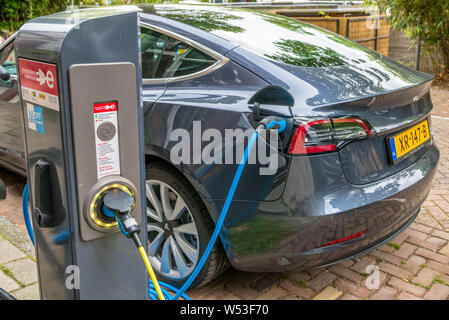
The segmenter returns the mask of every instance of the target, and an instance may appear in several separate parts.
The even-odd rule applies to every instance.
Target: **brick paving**
[[[311,299],[317,300],[324,299],[358,300],[362,299],[379,300],[383,299],[414,300],[428,299],[449,300],[449,90],[435,87],[432,90],[432,98],[435,106],[432,116],[432,127],[436,142],[441,152],[440,164],[434,180],[432,189],[416,221],[406,230],[392,241],[392,245],[385,245],[366,255],[324,269],[282,273],[248,273],[231,269],[210,284],[190,291],[190,298],[197,299]],[[0,204],[0,287],[4,288],[20,299],[38,299],[36,268],[30,245],[24,238],[24,227],[20,211],[24,179],[0,169],[0,176],[6,180],[9,194],[8,199]],[[366,271],[368,266],[375,266],[379,268],[380,287],[376,289],[366,286],[370,276]]]

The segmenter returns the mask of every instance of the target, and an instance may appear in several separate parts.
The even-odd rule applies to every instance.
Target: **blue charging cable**
[[[33,228],[31,223],[29,211],[28,207],[29,195],[29,189],[27,184],[26,184],[23,191],[22,202],[22,206],[24,219],[27,231],[30,239],[34,246],[34,237]]]
[[[223,207],[210,240],[199,262],[192,273],[180,289],[177,288],[169,284],[162,282],[158,282],[161,288],[161,290],[166,300],[176,300],[181,297],[187,300],[191,300],[185,293],[185,292],[195,280],[208,258],[219,235],[237,187],[250,153],[258,137],[258,129],[275,129],[279,133],[286,129],[286,121],[282,118],[269,116],[261,121],[250,139],[238,167],[229,190]],[[28,187],[26,185],[23,196],[23,210],[28,233],[34,245],[34,239],[31,225],[29,220],[28,211]],[[148,295],[151,300],[158,300],[158,296],[155,288],[151,280],[149,280]],[[114,217],[114,213],[103,206],[103,212],[108,216]],[[123,226],[119,224],[122,233],[126,236]],[[175,295],[173,296],[168,290],[172,291]]]

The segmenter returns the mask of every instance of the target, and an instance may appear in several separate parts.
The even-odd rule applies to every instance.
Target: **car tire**
[[[184,176],[176,169],[162,162],[151,162],[146,168],[147,207],[148,251],[151,262],[159,280],[179,288],[184,284],[201,258],[214,230],[214,224],[207,209],[198,194]],[[193,222],[196,228],[196,236],[190,234],[176,234],[175,229],[182,225],[177,225],[175,220],[169,222],[165,216],[162,223],[154,219],[155,208],[149,197],[159,196],[161,204],[163,202],[161,194],[163,188],[168,190],[171,205],[167,206],[176,209],[178,197],[182,198],[186,208],[179,220],[184,219],[189,221],[178,222],[184,226]],[[229,265],[229,261],[224,251],[220,241],[216,241],[207,260],[190,288],[197,287],[207,284],[225,271]],[[185,247],[186,237],[189,236],[191,247],[197,250],[198,256],[194,267],[192,262],[182,249],[181,244]],[[175,252],[179,259],[179,251],[189,267],[189,272],[183,275],[178,269]],[[159,248],[154,250],[155,240],[161,233],[158,227],[164,231],[164,239],[160,240]],[[170,242],[169,258],[163,257],[166,242]],[[153,194],[149,196],[148,186],[151,186]],[[152,215],[148,215],[148,209],[152,210]],[[171,228],[165,224],[174,223]],[[161,263],[172,259],[171,263]],[[178,244],[177,251],[172,250]],[[182,235],[182,241],[178,238]],[[168,272],[170,268],[174,269]]]

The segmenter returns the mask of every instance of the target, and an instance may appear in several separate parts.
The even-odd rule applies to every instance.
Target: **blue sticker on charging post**
[[[27,107],[28,127],[32,130],[33,130],[42,134],[44,134],[44,127],[43,116],[42,107],[28,103],[27,102]]]

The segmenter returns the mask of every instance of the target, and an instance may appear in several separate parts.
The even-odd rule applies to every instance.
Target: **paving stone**
[[[418,223],[416,222],[415,222],[410,225],[410,228],[418,231],[425,234],[429,234],[432,230],[432,228]],[[402,234],[404,234],[403,232]]]
[[[329,286],[328,286],[321,292],[316,296],[312,299],[315,300],[335,300],[339,298],[342,294],[342,292],[333,287]]]
[[[223,300],[241,300],[241,298],[237,297],[232,294],[228,294]]]
[[[0,270],[0,288],[2,288],[8,292],[13,291],[11,290],[19,289],[20,287],[20,285],[15,281],[11,278],[5,274]]]
[[[334,281],[337,277],[333,274],[327,271],[323,272],[321,272],[318,276],[311,280],[308,284],[309,287],[317,291],[320,291],[326,287]]]
[[[347,293],[343,295],[340,299],[341,300],[361,300],[360,298],[349,293]]]
[[[342,262],[341,262],[337,264],[337,266],[341,266],[342,267],[347,268],[351,267],[354,263],[354,261],[352,260],[347,260]]]
[[[239,282],[244,285],[249,285],[260,279],[264,277],[268,273],[248,272],[239,271],[232,269],[231,268],[231,273],[232,273],[230,278],[232,281],[236,281]]]
[[[217,289],[213,291],[206,295],[204,299],[207,300],[227,300],[227,297],[232,294],[222,289]]]
[[[362,298],[366,298],[371,294],[371,290],[367,289],[364,285],[359,285],[350,281],[346,280],[339,278],[341,279],[337,279],[334,285],[336,288],[344,292],[348,292],[352,294]]]
[[[251,288],[245,286],[239,282],[235,281],[231,281],[227,283],[226,283],[224,287],[225,289],[234,295],[246,300],[251,300],[255,298],[256,296],[260,294],[259,292]]]
[[[428,300],[444,300],[448,298],[449,296],[449,286],[444,285],[439,283],[435,283],[426,294],[424,298]]]
[[[410,243],[403,243],[400,249],[393,252],[393,254],[403,259],[407,259],[417,248],[417,246],[409,244]]]
[[[26,257],[26,255],[12,244],[8,241],[0,238],[0,264],[3,264],[17,259]]]
[[[348,268],[345,268],[338,265],[337,265],[330,267],[329,270],[336,275],[352,281],[358,283],[362,281],[364,279],[363,278],[360,274],[353,271]]]
[[[432,233],[433,236],[441,238],[447,240],[449,240],[449,232],[440,230],[434,230]]]
[[[446,283],[447,284],[449,284],[449,275],[440,274],[440,279]]]
[[[441,225],[430,215],[424,211],[423,213],[417,216],[416,221],[427,226],[438,229],[443,229]],[[447,193],[447,191],[444,191],[444,193]]]
[[[282,300],[299,300],[301,299],[296,296],[291,294],[287,296],[282,298]]]
[[[417,238],[418,239],[423,240],[427,239],[428,235],[420,231],[415,230],[411,228],[406,228],[403,233],[409,235],[411,237]]]
[[[302,298],[310,299],[314,294],[315,296],[315,292],[309,288],[304,288],[287,279],[285,279],[278,285],[282,288],[295,295],[295,296],[299,296]]]
[[[443,254],[449,257],[449,244],[446,245],[446,246],[440,249],[439,253]]]
[[[439,249],[439,246],[433,243],[429,242],[425,240],[419,239],[415,237],[412,236],[407,239],[407,242],[414,244],[418,246],[426,248],[430,250],[435,251]]]
[[[443,264],[440,263],[435,261],[429,260],[427,263],[428,267],[429,267],[443,274],[448,275],[449,275],[449,265]]]
[[[38,281],[36,263],[29,258],[26,258],[18,260],[5,264],[4,266],[13,273],[15,278],[19,281],[25,285],[28,285]]]
[[[395,249],[392,247],[388,245],[384,245],[380,247],[377,250],[388,253],[392,253]]]
[[[414,255],[408,259],[405,264],[402,265],[403,268],[415,274],[421,269],[421,265],[425,264],[426,260],[420,256]]]
[[[389,262],[396,265],[401,265],[402,259],[398,257],[391,254],[376,250],[374,251],[370,254],[376,257],[376,258],[380,258],[381,260]]]
[[[427,238],[427,241],[436,245],[440,248],[444,246],[447,242],[445,239],[443,239],[436,237],[431,237]]]
[[[355,263],[355,264],[350,267],[353,270],[361,274],[364,273],[366,273],[366,268],[370,265],[374,265],[376,264],[375,259],[371,258],[371,257],[367,255],[362,257]]]
[[[315,277],[319,275],[320,273],[324,272],[326,272],[321,269],[312,269],[310,270],[306,270],[307,274],[308,274],[312,277]]]
[[[292,280],[300,282],[304,280],[306,280],[310,278],[310,277],[307,273],[303,272],[287,272],[289,273],[284,273],[284,276]]]
[[[370,297],[370,300],[392,300],[397,294],[397,290],[393,288],[389,287],[382,287]]]
[[[40,300],[39,289],[37,282],[36,284],[31,285],[23,288],[16,291],[11,292],[11,293],[16,299],[21,300]]]
[[[415,283],[417,283],[425,286],[429,286],[435,278],[435,277],[439,275],[440,274],[436,271],[429,268],[424,268],[417,274],[418,275],[411,280]]]
[[[392,242],[398,244],[402,244],[409,236],[409,235],[405,233],[402,233],[396,237],[392,240]]]
[[[445,264],[449,264],[449,257],[446,256],[429,250],[424,248],[419,248],[415,253],[423,257]]]
[[[404,278],[407,279],[411,278],[413,274],[409,271],[398,267],[388,263],[383,262],[379,264],[380,269],[385,272],[394,276],[398,277],[402,279]]]
[[[398,297],[398,300],[422,300],[422,298],[418,297],[415,296],[409,293],[404,291],[405,292],[401,292]]]
[[[389,285],[394,287],[400,290],[404,290],[412,294],[417,296],[421,296],[426,292],[425,288],[420,287],[395,277],[392,277],[388,283]]]
[[[223,287],[229,281],[226,276],[227,274],[226,272],[225,274],[219,277],[212,282],[204,286],[190,290],[187,292],[188,296],[192,298],[193,299],[204,299],[205,296],[211,292],[215,290]]]
[[[288,292],[278,286],[274,286],[276,287],[273,287],[263,294],[257,297],[258,300],[277,300],[282,298],[288,295]]]

